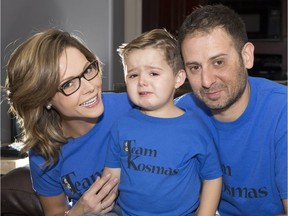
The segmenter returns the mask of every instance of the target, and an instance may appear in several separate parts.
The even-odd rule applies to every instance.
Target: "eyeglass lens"
[[[81,75],[78,76],[73,78],[73,79],[67,81],[60,86],[59,90],[65,94],[67,96],[71,95],[79,89],[81,85],[81,78],[83,77],[88,81],[92,80],[94,78],[98,75],[99,70],[98,67],[98,63],[97,61],[93,61],[93,62],[89,64],[81,74]]]

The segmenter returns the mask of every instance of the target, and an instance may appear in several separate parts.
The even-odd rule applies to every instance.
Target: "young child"
[[[133,110],[123,117],[112,127],[105,167],[104,174],[109,173],[113,176],[120,177],[118,205],[122,208],[122,215],[155,215],[159,216],[192,215],[214,216],[216,211],[221,191],[222,179],[222,174],[212,137],[206,125],[198,116],[191,112],[187,112],[175,106],[173,101],[175,91],[184,83],[186,76],[178,49],[176,40],[164,29],[155,29],[141,35],[126,45],[119,46],[118,52],[122,59],[128,95],[132,102],[139,107]],[[199,201],[200,191],[201,189],[201,197]]]

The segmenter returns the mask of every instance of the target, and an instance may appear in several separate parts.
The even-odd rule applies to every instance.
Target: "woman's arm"
[[[115,188],[118,182],[118,178],[112,178],[111,174],[107,174],[102,177],[98,177],[97,179],[69,211],[68,216],[79,216],[83,214],[103,214],[108,212],[112,210],[114,205],[114,201],[117,195]],[[39,196],[40,200],[45,216],[64,216],[64,212],[68,210],[68,201],[65,194],[63,193],[57,196]]]
[[[45,216],[63,216],[65,211],[67,211],[69,207],[68,205],[68,201],[66,195],[63,193],[57,196],[45,196],[39,195],[39,197],[44,213]]]
[[[222,177],[219,178],[211,180],[204,180],[203,182],[202,189],[200,197],[200,204],[198,209],[196,213],[197,216],[215,216],[216,212],[219,202],[221,193],[222,183]]]

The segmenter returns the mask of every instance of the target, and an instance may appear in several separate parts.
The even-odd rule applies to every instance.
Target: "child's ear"
[[[183,85],[186,79],[186,73],[184,69],[182,69],[178,71],[175,77],[175,89],[176,89]]]

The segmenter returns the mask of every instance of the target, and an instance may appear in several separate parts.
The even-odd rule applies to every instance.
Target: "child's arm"
[[[197,216],[214,216],[216,215],[216,211],[219,203],[221,193],[222,183],[222,177],[219,177],[219,178],[211,180],[204,180],[203,182],[202,189],[200,197],[200,204],[198,209],[196,213]]]

